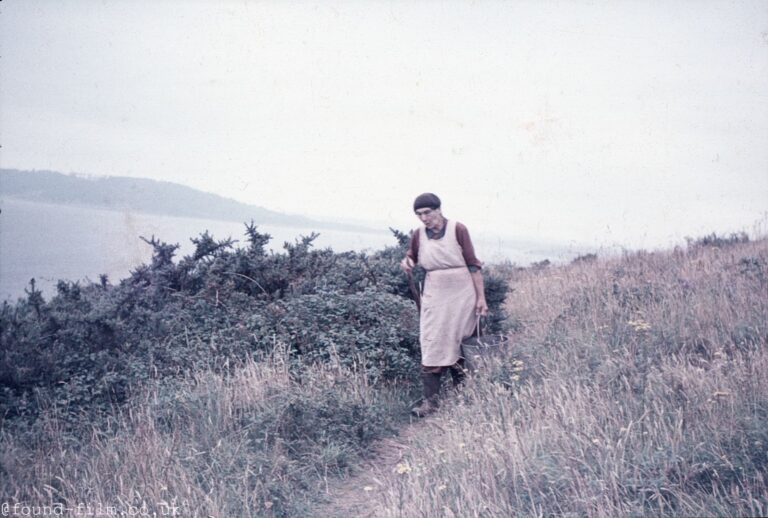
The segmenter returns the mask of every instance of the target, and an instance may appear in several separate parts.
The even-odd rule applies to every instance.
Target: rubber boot
[[[441,372],[437,373],[422,373],[423,390],[424,394],[421,404],[411,410],[412,414],[418,417],[425,417],[435,412],[439,407],[439,396]]]
[[[463,357],[457,361],[458,362],[449,368],[454,388],[458,388],[464,381],[466,377],[466,372],[464,368],[464,362]]]

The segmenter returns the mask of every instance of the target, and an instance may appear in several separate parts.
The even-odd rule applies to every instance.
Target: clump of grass
[[[696,247],[664,253],[640,252],[616,259],[512,272],[511,284],[515,289],[506,307],[517,323],[508,354],[469,380],[461,397],[446,404],[432,422],[432,432],[421,436],[401,463],[409,468],[391,474],[386,490],[376,494],[376,516],[520,516],[525,515],[606,516],[636,515],[665,516],[762,516],[768,514],[768,306],[764,279],[768,255],[768,241],[734,243],[729,248]]]
[[[326,479],[346,473],[372,440],[391,432],[406,411],[404,398],[397,387],[370,387],[364,372],[343,367],[338,360],[304,370],[300,376],[288,368],[288,357],[282,350],[261,361],[245,361],[230,377],[206,371],[167,385],[158,384],[130,402],[111,422],[110,428],[93,429],[90,439],[72,443],[61,429],[55,416],[48,415],[39,421],[44,431],[37,434],[38,442],[30,444],[6,433],[0,438],[1,493],[14,502],[38,504],[57,503],[74,509],[79,504],[111,506],[126,513],[136,509],[160,516],[175,507],[177,516],[291,516],[306,514],[309,499],[324,488]]]

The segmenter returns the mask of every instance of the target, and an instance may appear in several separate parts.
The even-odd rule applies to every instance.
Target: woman
[[[441,375],[446,370],[450,371],[455,385],[459,384],[464,377],[460,355],[460,345],[463,338],[472,334],[478,316],[488,314],[481,269],[482,263],[475,257],[474,250],[467,228],[459,222],[446,219],[441,212],[441,201],[434,193],[423,193],[414,200],[414,211],[424,225],[412,234],[407,253],[400,266],[409,275],[416,264],[421,265],[427,272],[421,303],[420,326],[421,366],[424,396],[420,405],[412,410],[413,415],[423,417],[437,410]]]

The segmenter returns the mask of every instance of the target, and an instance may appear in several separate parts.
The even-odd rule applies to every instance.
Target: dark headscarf
[[[440,208],[441,204],[440,200],[435,194],[431,193],[423,193],[416,198],[414,202],[414,211],[423,208],[427,208],[436,209]]]

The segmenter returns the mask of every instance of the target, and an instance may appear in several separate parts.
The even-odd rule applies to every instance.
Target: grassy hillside
[[[517,324],[509,354],[470,381],[465,391],[435,418],[434,433],[422,437],[378,499],[376,516],[766,516],[768,508],[768,240],[750,243],[708,238],[681,250],[659,253],[634,253],[619,259],[583,262],[564,267],[512,272],[507,308]]]
[[[327,479],[345,473],[378,437],[393,432],[412,400],[412,379],[418,372],[417,312],[405,279],[398,267],[408,237],[396,232],[395,245],[372,254],[313,248],[314,235],[285,244],[283,252],[266,251],[270,237],[249,223],[243,247],[230,239],[216,240],[207,232],[193,239],[195,251],[177,261],[177,246],[150,239],[154,251],[151,263],[139,266],[116,285],[104,277],[94,283],[58,282],[56,295],[47,300],[32,282],[18,303],[3,303],[0,312],[0,490],[13,504],[57,502],[71,508],[82,502],[118,506],[127,513],[145,507],[161,516],[168,501],[185,502],[182,515],[247,516],[265,512],[278,516],[300,516]],[[498,310],[507,289],[502,279],[487,274],[490,307]]]
[[[48,394],[36,407],[31,427],[20,424],[32,414],[19,411],[13,424],[6,417],[0,437],[0,491],[11,502],[110,505],[128,512],[133,508],[161,513],[176,505],[181,516],[311,516],[329,480],[348,475],[377,439],[407,426],[406,410],[415,393],[406,372],[416,372],[417,362],[405,355],[376,357],[376,343],[398,343],[389,329],[406,314],[395,266],[402,249],[394,248],[371,257],[312,252],[298,243],[283,256],[263,255],[263,237],[253,231],[249,250],[231,254],[213,240],[201,240],[198,253],[175,266],[167,260],[168,249],[157,243],[156,261],[118,287],[96,286],[75,298],[68,284],[51,303],[32,300],[16,310],[17,339],[25,329],[18,322],[53,317],[61,324],[64,304],[81,307],[82,315],[52,346],[103,334],[136,372],[144,372],[131,354],[153,340],[133,341],[125,318],[142,318],[141,326],[167,334],[153,346],[150,373],[94,419],[89,404],[67,403],[53,386],[37,385],[36,394]],[[401,463],[382,480],[383,490],[365,494],[374,516],[487,516],[768,515],[768,240],[706,239],[671,252],[630,254],[613,260],[586,258],[564,267],[498,268],[485,274],[508,276],[507,323],[513,347],[471,377],[459,395],[451,395]],[[224,360],[226,351],[252,351],[222,366],[191,362],[208,348]],[[12,377],[18,407],[22,386],[38,379],[6,363],[1,374]],[[153,320],[145,303],[128,313],[106,314],[137,296],[149,296],[160,321]],[[151,375],[163,356],[170,366],[193,366],[192,370]],[[114,387],[115,370],[105,369],[93,387]],[[48,337],[24,335],[30,344]],[[410,323],[393,334],[413,331]],[[2,342],[7,355],[10,334]]]

